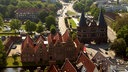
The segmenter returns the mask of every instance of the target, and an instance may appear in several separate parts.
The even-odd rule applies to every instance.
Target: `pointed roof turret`
[[[80,27],[87,26],[86,22],[85,13],[84,15],[84,11],[83,9],[81,16],[79,23],[79,25]]]
[[[107,25],[104,18],[102,10],[102,8],[99,14],[98,21],[99,26],[103,26],[101,27],[106,26],[107,26]]]

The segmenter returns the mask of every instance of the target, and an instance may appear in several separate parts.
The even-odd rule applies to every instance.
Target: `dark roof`
[[[83,26],[87,26],[86,21],[85,15],[83,10],[81,16],[79,23],[79,26],[82,27]]]
[[[35,13],[41,11],[41,9],[37,8],[20,8],[16,10],[15,13]]]
[[[103,26],[101,27],[107,26],[106,22],[105,21],[104,16],[101,8],[99,15],[98,22],[99,26]]]
[[[92,59],[94,61],[99,59],[100,60],[106,63],[103,63],[103,66],[106,66],[106,64],[109,65],[113,65],[113,63],[108,59],[106,59],[108,58],[104,56],[98,51]]]
[[[66,57],[65,62],[62,67],[62,69],[61,67],[62,72],[77,72],[77,70],[75,68],[67,58]]]

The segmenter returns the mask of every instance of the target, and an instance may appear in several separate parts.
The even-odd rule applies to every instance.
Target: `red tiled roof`
[[[76,63],[79,64],[81,62],[82,62],[84,66],[87,70],[87,72],[93,72],[95,68],[95,66],[87,56],[82,52],[81,52],[78,58]]]
[[[28,47],[34,48],[34,44],[32,39],[31,39],[29,35],[27,35],[25,39],[22,43],[22,51],[26,46],[30,46]]]
[[[66,30],[62,37],[63,38],[63,42],[65,42],[70,38],[69,34],[69,30]]]
[[[77,71],[74,66],[70,63],[70,62],[66,57],[65,62],[62,67],[62,69],[61,67],[62,72],[66,72],[64,71],[69,72],[77,72]]]
[[[55,65],[51,65],[48,71],[49,72],[58,72],[58,71]]]
[[[39,41],[45,41],[45,38],[41,35],[37,38],[36,43],[39,43]]]
[[[56,35],[49,34],[48,37],[48,44],[52,43],[51,42],[55,44],[57,42],[62,42],[62,38],[60,34],[58,33],[54,34]]]

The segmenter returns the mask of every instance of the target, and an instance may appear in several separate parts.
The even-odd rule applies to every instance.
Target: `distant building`
[[[90,43],[91,41],[95,41],[97,43],[107,43],[107,25],[104,18],[102,11],[102,9],[99,15],[98,21],[97,22],[92,19],[86,18],[85,19],[84,11],[82,12],[81,17],[79,22],[79,26],[77,28],[77,36],[80,42],[83,43]]]
[[[49,2],[54,3],[59,1],[57,0],[40,0],[43,2]]]
[[[41,9],[37,8],[20,8],[15,11],[15,16],[16,18],[21,20],[24,21],[29,20],[34,21],[38,21],[39,19],[38,18],[39,12],[40,14]]]

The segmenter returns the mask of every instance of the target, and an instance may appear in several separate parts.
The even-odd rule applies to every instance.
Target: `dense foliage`
[[[56,13],[57,10],[63,7],[62,6],[60,3],[55,3],[41,2],[41,0],[33,0],[35,1],[31,0],[0,0],[0,13],[3,17],[4,18],[14,18],[15,14],[14,16],[15,12],[15,10],[19,8],[33,7],[36,8],[43,8],[41,9],[48,8],[52,13]]]
[[[79,12],[82,12],[82,10],[85,10],[86,12],[90,10],[90,6],[92,5],[93,1],[94,0],[78,0],[80,1],[76,1],[73,6],[74,9]]]
[[[114,22],[113,21],[112,28],[116,31],[117,35],[117,39],[112,43],[111,48],[112,49],[116,51],[116,53],[122,55],[124,58],[124,56],[128,56],[128,17],[126,14],[125,16],[119,17],[118,16]]]
[[[1,40],[0,41],[0,67],[3,67],[7,65],[6,58],[6,56],[7,58],[6,53],[4,49],[4,46]]]
[[[121,38],[114,40],[114,41],[111,45],[111,49],[115,51],[116,53],[116,55],[125,57],[126,55],[127,52],[128,54],[128,51],[126,51],[127,49],[126,43],[124,39],[122,38]]]

